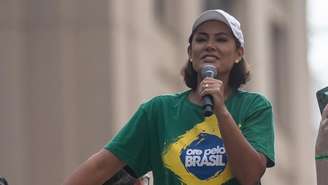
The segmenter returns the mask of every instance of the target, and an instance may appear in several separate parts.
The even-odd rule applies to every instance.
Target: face
[[[229,75],[235,61],[241,59],[243,55],[243,48],[237,48],[234,38],[231,31],[227,25],[222,22],[216,21],[209,21],[200,25],[195,32],[192,39],[191,45],[188,49],[188,53],[192,63],[193,68],[197,71],[200,71],[201,67],[205,64],[210,64],[215,65],[217,69],[220,76]]]

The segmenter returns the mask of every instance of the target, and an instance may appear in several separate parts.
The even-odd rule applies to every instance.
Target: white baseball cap
[[[194,22],[192,28],[192,34],[196,30],[199,25],[207,21],[214,20],[220,21],[226,24],[231,30],[234,36],[240,43],[243,49],[245,44],[243,34],[241,30],[239,21],[234,17],[226,12],[220,9],[216,9],[214,10],[207,10],[200,14],[200,15]]]

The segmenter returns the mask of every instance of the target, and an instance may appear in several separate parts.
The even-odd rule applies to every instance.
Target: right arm
[[[323,185],[327,183],[328,179],[327,173],[328,169],[328,106],[327,104],[322,114],[322,118],[320,124],[320,126],[316,142],[316,149],[315,153],[316,157],[316,162],[317,180],[317,184],[319,185]]]
[[[101,185],[107,180],[110,178],[117,172],[125,165],[124,162],[119,159],[111,152],[105,149],[101,149],[101,150],[93,155],[87,160],[80,165],[70,176],[68,176],[64,182],[64,185]]]

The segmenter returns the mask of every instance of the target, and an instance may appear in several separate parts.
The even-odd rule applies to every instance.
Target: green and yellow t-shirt
[[[137,111],[131,118],[124,127],[105,147],[134,170],[137,176],[141,176],[149,171],[153,171],[154,181],[154,185],[179,185],[183,184],[190,185],[239,185],[237,181],[232,175],[228,157],[227,155],[218,125],[217,119],[214,115],[206,118],[203,115],[201,106],[194,104],[188,100],[188,96],[191,91],[174,94],[158,96],[141,105]],[[259,94],[236,90],[226,101],[225,104],[243,134],[250,144],[258,151],[262,153],[267,157],[268,161],[267,167],[274,167],[274,132],[272,106],[264,97]]]

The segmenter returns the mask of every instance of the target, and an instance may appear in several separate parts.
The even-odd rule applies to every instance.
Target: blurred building
[[[100,1],[78,0],[8,0],[0,2],[0,145],[0,176],[5,176],[11,184],[40,185],[51,185],[60,184],[73,169],[93,153],[98,151],[121,127],[142,101],[156,95],[185,89],[179,70],[187,60],[187,41],[194,18],[204,9],[221,8],[235,15],[241,21],[246,39],[246,58],[252,65],[252,80],[246,88],[263,93],[273,102],[276,119],[276,168],[268,169],[262,184],[271,185],[304,185],[315,184],[315,175],[313,154],[315,137],[311,115],[310,79],[307,64],[307,52],[305,0],[272,1],[268,0],[207,0],[201,1],[179,0],[140,0],[136,1],[118,0]]]

